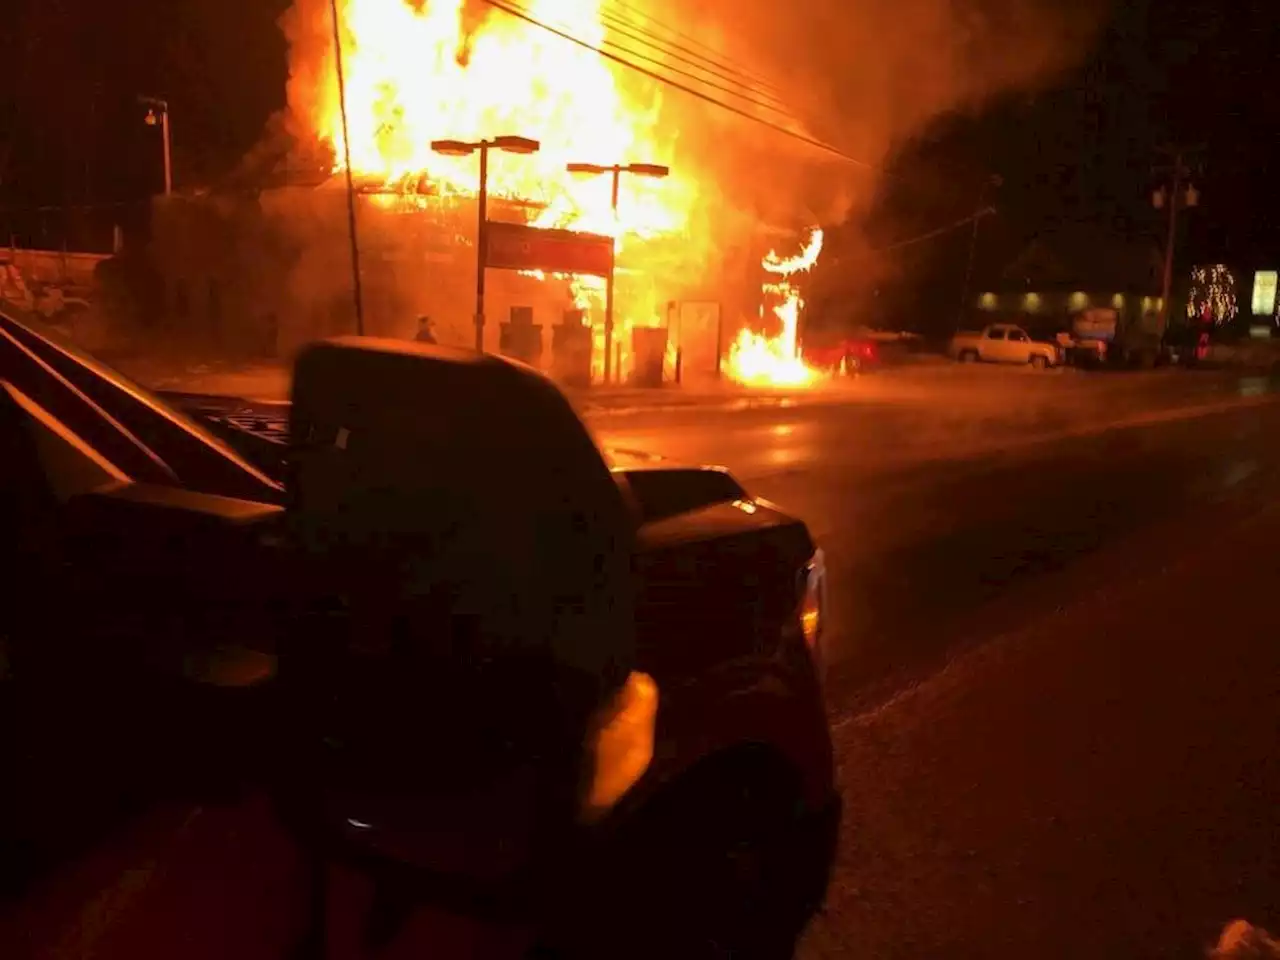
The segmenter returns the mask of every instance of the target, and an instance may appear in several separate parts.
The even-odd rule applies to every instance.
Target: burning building
[[[812,377],[795,356],[801,295],[795,283],[821,252],[821,232],[804,233],[803,215],[786,231],[766,231],[749,197],[725,198],[699,150],[688,149],[664,104],[664,88],[653,80],[618,69],[605,56],[613,27],[598,0],[530,0],[528,15],[551,30],[465,0],[339,0],[342,87],[329,0],[297,0],[282,24],[291,46],[287,121],[293,153],[318,157],[325,177],[311,184],[156,200],[153,251],[166,281],[167,312],[178,324],[205,329],[222,345],[284,353],[313,337],[353,331],[355,315],[345,187],[349,171],[354,189],[365,332],[407,338],[421,314],[432,317],[441,341],[471,345],[475,336],[479,164],[476,156],[451,156],[431,147],[442,138],[468,142],[512,134],[538,140],[536,153],[488,153],[489,221],[588,234],[612,239],[615,273],[614,377],[624,381],[634,373],[640,344],[664,344],[669,374],[678,350],[685,380],[724,373],[747,382],[805,383]],[[537,326],[544,366],[553,355],[560,325],[589,328],[593,379],[602,377],[605,353],[603,276],[526,267],[488,271],[483,347],[495,351],[511,346],[502,325]],[[581,177],[567,172],[570,165],[664,164],[669,176]]]

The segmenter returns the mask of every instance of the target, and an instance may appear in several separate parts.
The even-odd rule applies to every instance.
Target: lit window
[[[1078,291],[1071,295],[1068,304],[1069,309],[1075,311],[1082,310],[1088,307],[1090,301],[1087,293]]]
[[[1125,298],[1123,294],[1118,293],[1113,296],[1111,303],[1113,307],[1118,310],[1123,309],[1125,305]]]
[[[1024,299],[1025,308],[1029,311],[1033,312],[1039,310],[1041,303],[1041,299],[1038,293],[1027,293]]]
[[[1280,274],[1276,271],[1257,271],[1255,275],[1252,296],[1252,312],[1254,316],[1274,316],[1276,305],[1278,281],[1280,281]]]
[[[981,295],[979,302],[980,308],[984,310],[995,310],[998,304],[998,299],[995,293],[988,292]]]

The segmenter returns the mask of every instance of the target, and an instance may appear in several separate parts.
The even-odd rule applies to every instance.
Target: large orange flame
[[[777,301],[772,310],[782,327],[778,335],[770,337],[748,330],[743,330],[731,347],[727,367],[728,376],[739,383],[755,386],[799,386],[812,384],[822,377],[821,373],[804,363],[799,354],[798,325],[804,302],[797,287],[790,281],[793,276],[810,271],[817,261],[822,249],[824,235],[822,229],[814,228],[799,254],[783,258],[772,249],[762,260],[763,269],[777,279],[765,282],[763,292]]]
[[[431,152],[432,139],[472,140],[510,134],[539,139],[542,148],[532,156],[491,153],[488,185],[491,193],[544,204],[532,225],[588,231],[616,237],[620,270],[627,269],[627,239],[686,233],[697,198],[698,171],[672,157],[675,133],[658,128],[659,97],[654,90],[616,72],[599,53],[503,13],[491,12],[481,23],[468,23],[464,0],[340,0],[351,165],[355,173],[393,186],[415,184],[425,176],[442,192],[473,196],[479,174],[475,157],[448,157]],[[598,0],[526,0],[528,14],[598,48],[607,39]],[[609,175],[579,178],[565,172],[570,162],[603,164],[642,162],[671,164],[672,176],[659,181],[623,174],[615,216]],[[344,146],[337,82],[329,84],[314,107],[313,125],[341,159]],[[597,328],[602,325],[603,282],[591,277],[567,278],[574,306],[588,310]],[[652,304],[617,304],[616,340],[627,354],[630,326],[657,322]],[[603,350],[603,333],[597,329],[597,354]]]
[[[651,265],[634,262],[636,241],[679,236],[689,263],[709,262],[712,241],[691,228],[699,199],[698,183],[709,180],[694,157],[674,155],[678,131],[659,125],[660,87],[634,74],[620,71],[598,53],[507,14],[490,10],[479,21],[465,0],[339,0],[347,117],[352,172],[392,187],[410,189],[425,179],[442,193],[471,196],[477,190],[478,160],[434,154],[429,144],[436,139],[473,140],[511,134],[538,139],[542,148],[531,156],[491,152],[488,183],[491,193],[541,203],[532,225],[580,230],[615,236],[620,277]],[[598,48],[609,38],[599,0],[523,0],[528,15]],[[325,78],[304,108],[315,131],[342,163],[345,144],[336,75],[332,60],[317,73]],[[615,303],[615,332],[622,374],[630,368],[630,328],[659,324],[657,297],[635,297]],[[615,213],[609,175],[581,178],[566,173],[570,162],[602,164],[641,162],[669,164],[672,174],[661,181],[623,174]],[[595,330],[597,374],[603,357],[603,281],[593,277],[564,277],[574,306],[587,310]],[[765,267],[781,277],[777,290],[787,306],[789,269],[780,262]],[[784,335],[794,347],[796,322],[784,320]],[[304,72],[317,76],[314,63]]]

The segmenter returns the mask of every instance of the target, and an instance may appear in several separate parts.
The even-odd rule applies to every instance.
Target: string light
[[[1188,320],[1197,321],[1203,316],[1207,307],[1215,325],[1220,325],[1231,322],[1238,314],[1238,307],[1235,278],[1226,265],[1219,264],[1208,266],[1196,266],[1192,271],[1187,311]]]

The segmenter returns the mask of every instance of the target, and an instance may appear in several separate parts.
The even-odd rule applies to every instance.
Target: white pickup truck
[[[1063,359],[1062,351],[1056,344],[1035,341],[1020,327],[1007,324],[993,324],[980,331],[960,331],[950,341],[948,354],[961,362],[975,362],[979,361],[1030,365],[1040,370],[1060,364]]]

